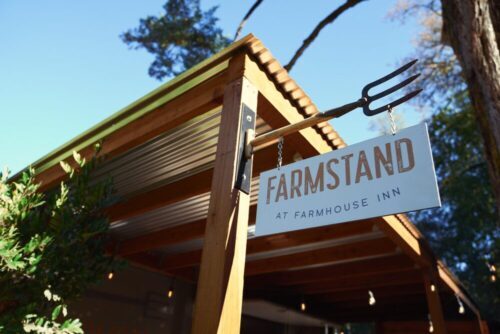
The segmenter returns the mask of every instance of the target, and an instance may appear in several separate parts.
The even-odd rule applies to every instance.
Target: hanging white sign
[[[261,173],[257,212],[256,235],[260,236],[392,214],[440,206],[440,200],[426,123],[422,123],[402,130],[396,134],[379,137],[324,154]]]

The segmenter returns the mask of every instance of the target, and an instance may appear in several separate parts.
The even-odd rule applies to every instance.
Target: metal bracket
[[[249,195],[252,175],[253,153],[248,149],[252,147],[249,144],[255,136],[254,133],[256,117],[256,112],[243,103],[242,108],[242,118],[240,124],[240,134],[238,152],[238,166],[235,187]]]

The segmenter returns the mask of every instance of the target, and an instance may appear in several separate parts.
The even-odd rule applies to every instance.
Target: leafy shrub
[[[109,223],[102,210],[109,202],[112,189],[110,181],[98,183],[90,182],[90,176],[99,159],[94,158],[88,163],[75,152],[73,156],[79,168],[74,169],[64,162],[60,164],[68,175],[67,180],[61,183],[59,188],[45,193],[40,192],[33,169],[24,172],[20,178],[14,181],[8,181],[9,172],[5,169],[0,178],[0,333],[20,333],[24,332],[45,333],[83,333],[80,321],[76,319],[68,319],[66,302],[81,295],[89,285],[98,281],[115,265],[112,260],[105,252],[105,234],[108,229]]]

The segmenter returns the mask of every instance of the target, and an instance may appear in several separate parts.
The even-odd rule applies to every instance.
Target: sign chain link
[[[397,127],[394,119],[392,114],[393,110],[393,109],[389,104],[388,107],[388,114],[390,122],[391,131],[392,135],[395,135],[397,131]]]
[[[277,168],[279,171],[282,165],[283,151],[284,138],[282,137],[281,136],[278,142],[278,151],[277,164]]]

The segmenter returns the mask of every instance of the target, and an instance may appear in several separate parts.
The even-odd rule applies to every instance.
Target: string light
[[[110,271],[107,276],[108,280],[112,280],[114,277],[114,271]]]
[[[303,313],[306,309],[306,304],[303,300],[300,304],[300,309]]]
[[[174,295],[174,285],[175,279],[172,279],[171,284],[167,293],[168,300],[169,299],[171,299]]]
[[[459,308],[458,310],[459,314],[463,314],[465,313],[465,309],[462,302],[459,297],[460,296],[456,295],[457,303],[458,301]]]
[[[489,262],[486,262],[486,264],[491,274],[490,277],[490,281],[492,282],[496,282],[496,268],[494,264],[490,264]]]
[[[372,306],[376,304],[376,300],[372,291],[370,290],[368,290],[369,297],[369,301],[368,302],[370,306]]]
[[[429,333],[433,333],[434,331],[434,329],[430,314],[428,314],[429,326]]]

